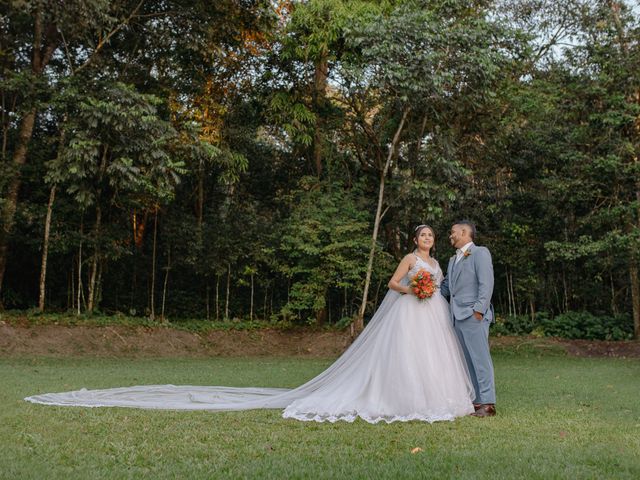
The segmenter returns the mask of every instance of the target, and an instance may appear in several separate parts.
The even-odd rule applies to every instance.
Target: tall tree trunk
[[[375,218],[371,244],[362,300],[358,315],[352,327],[352,336],[363,330],[364,326],[364,316],[366,308],[369,288],[372,274],[374,256],[378,233],[382,216],[382,209],[384,198],[385,181],[401,135],[407,117],[409,112],[409,108],[405,107],[401,120],[398,126],[391,144],[385,164],[380,176],[379,190],[377,208]]]
[[[219,319],[219,292],[220,274],[216,273],[216,290],[215,294],[216,312],[216,321],[220,320]]]
[[[157,236],[158,210],[157,204],[155,208],[154,225],[153,241],[152,252],[152,271],[151,278],[150,301],[150,320],[155,320],[155,291],[156,269]]]
[[[319,178],[322,174],[323,168],[323,148],[322,127],[324,111],[326,103],[326,97],[328,70],[328,56],[327,52],[323,52],[315,64],[314,77],[313,99],[314,103],[314,108],[316,115],[316,119],[314,127],[314,132],[313,155],[316,174]]]
[[[250,318],[251,322],[253,320],[254,300],[254,275],[255,274],[251,273],[250,278],[251,291],[250,308]]]
[[[133,257],[132,261],[133,265],[132,272],[130,292],[130,304],[129,308],[130,312],[135,312],[135,302],[137,286],[137,250],[134,246],[133,253]]]
[[[104,259],[101,257],[98,264],[98,272],[96,281],[95,294],[94,293],[95,299],[95,305],[94,303],[95,308],[99,308],[100,303],[102,298],[102,294],[103,290],[102,289],[103,283],[102,283],[104,263]]]
[[[75,300],[75,258],[72,257],[70,273],[70,288],[68,288],[68,293],[67,310],[72,311],[74,310]]]
[[[265,286],[264,296],[263,309],[263,320],[265,320],[268,318],[267,311],[268,288],[268,282]]]
[[[508,266],[505,272],[505,282],[507,297],[507,308],[508,316],[512,316],[511,303],[511,296],[509,279],[509,275]]]
[[[562,272],[562,276],[563,292],[564,296],[563,313],[567,313],[569,310],[569,287],[567,283],[566,276],[566,271],[564,266],[563,264]]]
[[[50,190],[49,202],[48,200],[43,243],[39,289],[39,304],[38,308],[40,312],[44,312],[45,301],[46,281],[46,277],[48,258],[48,252],[50,232],[50,227],[51,223],[53,206],[56,193],[56,185],[53,185]],[[59,157],[63,149],[65,137],[65,131],[63,127],[60,133],[58,151],[58,155]],[[66,122],[66,115],[62,123]]]
[[[611,295],[610,306],[611,310],[614,315],[618,315],[618,311],[616,299],[616,290],[614,281],[613,272],[611,268],[611,266],[609,266],[609,270],[610,290]]]
[[[207,276],[206,283],[206,320],[209,321],[210,319],[210,290],[209,279]]]
[[[382,285],[382,281],[379,280],[378,283],[374,299],[374,306],[377,306],[378,304],[380,290]]]
[[[325,325],[327,321],[328,316],[327,303],[327,290],[325,289],[320,295],[324,300],[325,305],[317,311],[315,313],[315,318],[316,326],[321,327]]]
[[[512,306],[509,311],[512,311],[513,316],[517,316],[519,314],[518,305],[515,292],[513,280],[513,272],[511,271],[510,270],[508,280],[509,278],[509,286],[511,294],[511,298]]]
[[[230,286],[230,264],[228,264],[226,290],[225,315],[223,319],[228,320],[229,316],[229,308]]]
[[[18,195],[21,183],[21,170],[27,159],[28,146],[32,137],[37,113],[35,105],[25,113],[20,122],[19,133],[12,161],[16,171],[9,185],[5,199],[5,204],[0,214],[0,294],[1,296],[8,255],[8,249],[10,236],[13,229],[18,200]],[[41,76],[44,69],[49,62],[57,45],[57,30],[55,25],[43,25],[41,9],[37,8],[34,14],[34,33],[32,51],[31,72],[37,77]],[[29,97],[31,92],[27,92],[25,96]]]
[[[529,304],[531,320],[533,322],[535,322],[536,314],[535,300],[533,296],[530,296],[529,300]]]
[[[165,319],[165,303],[167,295],[167,289],[170,267],[171,269],[171,249],[169,245],[167,252],[167,265],[165,269],[165,275],[163,287],[162,303],[161,310],[161,319],[164,323]]]
[[[270,317],[273,313],[273,300],[274,292],[275,288],[271,290],[269,298],[269,315]]]
[[[344,300],[343,307],[341,310],[341,318],[346,317],[348,314],[348,303],[347,288],[345,285],[344,290]]]
[[[36,115],[36,109],[34,108],[26,113],[21,122],[17,145],[13,157],[13,163],[16,168],[15,174],[9,185],[5,198],[4,206],[0,215],[0,294],[1,294],[8,256],[8,246],[11,233],[13,229],[18,200],[18,194],[21,183],[21,168],[26,162],[28,144],[32,136]]]
[[[95,306],[96,294],[96,279],[100,255],[101,231],[101,218],[102,212],[100,203],[101,199],[102,185],[103,179],[106,174],[110,147],[107,145],[103,147],[97,183],[98,187],[96,193],[96,218],[93,235],[94,245],[94,254],[93,258],[89,284],[89,299],[87,311],[91,314]]]
[[[101,219],[101,208],[98,202],[96,205],[96,219],[94,229],[94,253],[92,261],[91,270],[88,293],[88,305],[87,310],[89,314],[93,313],[96,296],[96,282],[100,253],[100,241]]]
[[[81,311],[81,299],[83,287],[82,284],[82,257],[83,235],[83,223],[84,219],[82,218],[80,226],[80,239],[78,251],[78,257],[77,276],[78,274],[77,283],[77,315],[80,315]]]
[[[321,327],[325,325],[327,321],[328,315],[328,311],[326,307],[326,306],[316,312],[316,326]]]
[[[203,223],[204,199],[204,166],[200,170],[198,178],[197,201],[196,211],[197,215],[197,223],[198,229],[201,229]]]
[[[49,239],[53,205],[55,198],[56,190],[56,186],[54,185],[50,188],[50,192],[45,223],[43,246],[41,261],[41,268],[39,284],[39,297],[38,310],[43,313],[45,304],[46,278],[48,255]]]
[[[9,117],[7,114],[6,95],[4,89],[2,92],[2,104],[0,108],[2,114],[0,120],[2,124],[2,144],[0,156],[3,163],[6,159],[10,123],[8,119]],[[14,107],[10,110],[14,110],[15,106]],[[15,99],[18,96],[14,96]]]

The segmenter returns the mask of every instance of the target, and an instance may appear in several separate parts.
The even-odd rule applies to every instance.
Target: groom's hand
[[[474,311],[473,315],[475,319],[479,321],[483,319],[483,314],[479,312],[475,311]]]

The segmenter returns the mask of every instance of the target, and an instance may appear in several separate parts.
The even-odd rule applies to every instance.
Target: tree
[[[68,79],[80,76],[79,84],[86,80],[89,89],[93,80],[101,78],[106,72],[128,84],[136,83],[145,90],[153,90],[164,95],[172,87],[180,87],[183,92],[201,84],[205,79],[190,76],[183,81],[180,72],[225,57],[224,52],[237,51],[244,41],[244,33],[267,28],[273,18],[269,13],[271,7],[266,0],[239,4],[233,0],[191,2],[176,0],[161,2],[145,2],[141,0],[125,0],[121,2],[109,2],[104,0],[51,2],[40,0],[3,3],[0,12],[4,18],[1,54],[2,80],[1,84],[3,131],[2,157],[12,156],[11,168],[3,168],[10,177],[3,187],[3,201],[0,205],[0,293],[2,288],[8,256],[9,241],[14,224],[22,177],[21,172],[28,159],[28,147],[37,126],[38,112],[45,114],[57,89]],[[8,121],[16,115],[18,121]]]
[[[111,6],[109,1],[95,0],[90,2],[74,1],[58,4],[40,0],[25,2],[12,2],[5,9],[9,41],[6,46],[10,54],[4,54],[3,71],[9,74],[9,82],[2,89],[3,100],[8,92],[14,103],[20,116],[17,138],[13,147],[12,163],[14,167],[0,215],[2,221],[0,227],[0,293],[2,289],[8,254],[9,240],[13,227],[21,180],[21,170],[27,161],[29,144],[32,137],[42,94],[46,91],[48,82],[44,72],[54,57],[54,53],[68,41],[73,42],[78,41],[93,46],[82,50],[83,63],[76,68],[69,69],[64,73],[72,75],[90,64],[114,35],[126,25],[136,13],[142,2],[128,10],[128,5]],[[21,54],[25,47],[30,49],[30,62]],[[100,32],[99,40],[94,43],[92,38],[95,32]],[[6,151],[7,131],[5,127],[3,153]],[[19,91],[15,88],[18,83],[29,87]],[[65,36],[60,32],[64,24]]]
[[[73,196],[83,211],[94,206],[95,216],[92,237],[93,248],[87,310],[92,313],[95,301],[96,276],[101,255],[103,212],[116,205],[137,205],[159,202],[172,195],[173,188],[182,169],[182,164],[172,159],[169,153],[170,143],[176,139],[175,131],[168,122],[157,117],[156,105],[160,102],[152,96],[140,94],[130,87],[120,84],[98,84],[90,96],[79,95],[72,87],[66,94],[67,104],[74,102],[68,114],[67,141],[60,156],[49,163],[48,182],[65,187],[66,193]],[[81,287],[81,257],[79,263],[79,296]]]
[[[588,260],[590,256],[606,252],[626,266],[628,270],[635,336],[640,336],[640,281],[638,277],[638,250],[640,234],[639,186],[640,166],[638,162],[640,135],[638,129],[640,84],[634,72],[640,67],[640,51],[637,47],[638,28],[628,10],[620,2],[605,2],[585,10],[580,18],[582,29],[579,45],[566,53],[574,77],[568,87],[571,101],[567,106],[567,113],[573,124],[564,164],[558,167],[557,176],[571,179],[578,188],[566,191],[569,210],[566,215],[575,226],[568,237],[546,243],[549,258],[575,262]]]
[[[490,94],[492,84],[501,64],[498,42],[503,34],[501,29],[487,20],[485,11],[474,2],[405,2],[396,7],[388,14],[384,12],[356,19],[347,30],[347,44],[350,48],[342,60],[342,102],[349,107],[348,114],[355,123],[350,130],[356,132],[361,131],[366,140],[357,142],[365,146],[363,158],[378,176],[378,197],[362,304],[356,324],[356,330],[362,330],[371,272],[378,234],[383,214],[385,184],[393,163],[398,161],[403,133],[411,121],[420,124],[419,146],[426,136],[436,135],[439,122],[430,119],[446,117],[446,111],[464,111],[479,108]],[[426,132],[427,123],[433,129]]]
[[[356,191],[347,189],[339,183],[318,183],[316,178],[306,177],[300,181],[300,189],[295,195],[291,214],[283,228],[280,244],[275,252],[277,269],[291,282],[288,300],[279,314],[286,319],[298,319],[319,325],[325,324],[328,316],[328,299],[332,290],[349,290],[356,293],[362,287],[367,270],[363,260],[366,252],[368,223],[367,213],[358,205],[355,195]]]

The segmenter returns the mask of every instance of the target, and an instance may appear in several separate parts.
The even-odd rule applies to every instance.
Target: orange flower
[[[424,300],[431,297],[435,292],[437,287],[434,280],[433,276],[429,272],[425,270],[421,270],[416,273],[412,280],[411,284],[413,292],[420,300]]]

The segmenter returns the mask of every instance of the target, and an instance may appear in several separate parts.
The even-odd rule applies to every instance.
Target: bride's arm
[[[413,258],[412,258],[411,254],[407,254],[402,260],[399,264],[395,272],[389,282],[388,285],[389,288],[400,293],[409,294],[412,292],[409,286],[402,285],[400,282],[407,274],[410,270]]]

